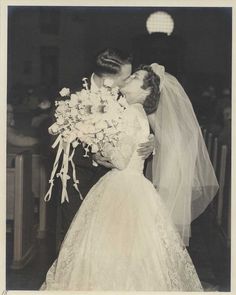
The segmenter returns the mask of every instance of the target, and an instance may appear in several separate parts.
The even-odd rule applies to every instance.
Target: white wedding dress
[[[146,141],[149,134],[149,126],[147,118],[142,106],[138,104],[130,106],[125,112],[123,118],[126,125],[126,134],[115,149],[106,152],[112,156],[112,162],[117,168],[110,171],[95,184],[86,197],[73,220],[71,225],[62,244],[58,258],[53,264],[49,270],[41,290],[83,290],[103,291],[107,290],[122,291],[203,291],[202,287],[191,259],[180,237],[168,216],[161,198],[150,181],[143,176],[143,166],[144,162],[138,155],[136,151],[139,144]]]

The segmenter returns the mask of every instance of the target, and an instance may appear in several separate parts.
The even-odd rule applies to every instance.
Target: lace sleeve
[[[103,155],[106,157],[110,158],[110,162],[117,168],[121,170],[125,169],[126,168],[135,149],[136,145],[133,137],[125,135],[119,140],[118,145],[114,147],[110,144],[106,144],[103,149]]]
[[[110,162],[117,168],[121,170],[125,169],[129,163],[132,155],[136,149],[140,131],[141,127],[139,120],[139,113],[132,108],[127,111],[124,117],[124,123],[125,129],[120,138],[116,146],[115,147],[110,144],[105,144],[103,148],[103,156],[110,158]]]

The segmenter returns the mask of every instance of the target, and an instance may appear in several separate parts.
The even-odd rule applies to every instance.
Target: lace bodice
[[[117,146],[111,148],[107,146],[104,147],[104,155],[110,157],[112,164],[117,168],[113,168],[115,169],[133,171],[142,173],[143,171],[144,160],[138,155],[137,150],[139,144],[147,141],[150,129],[147,117],[143,108],[141,104],[135,104],[130,106],[126,110],[123,115],[123,121],[125,128],[125,133],[121,137],[119,141]]]

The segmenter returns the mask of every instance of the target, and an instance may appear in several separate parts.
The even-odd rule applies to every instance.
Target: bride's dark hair
[[[142,88],[146,90],[147,89],[151,90],[150,91],[150,92],[147,96],[144,102],[143,107],[146,113],[149,114],[154,113],[157,109],[160,97],[160,87],[159,89],[160,83],[160,79],[153,71],[151,67],[152,66],[144,65],[142,66],[140,66],[138,70],[145,70],[147,73],[148,74],[144,77],[143,84]]]

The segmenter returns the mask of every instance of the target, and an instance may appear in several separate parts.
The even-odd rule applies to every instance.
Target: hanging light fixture
[[[167,13],[162,11],[158,11],[151,14],[150,15],[147,19],[146,24],[147,32],[148,30],[149,34],[158,32],[161,33],[165,33],[168,35],[169,35],[173,32],[174,26],[174,21],[172,17]]]

